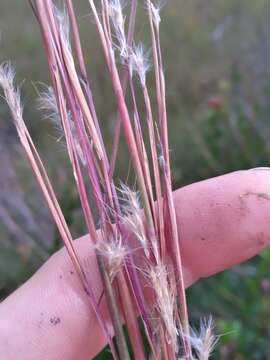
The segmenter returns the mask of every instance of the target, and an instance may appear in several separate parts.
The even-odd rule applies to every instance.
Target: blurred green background
[[[236,170],[259,166],[269,166],[270,160],[270,2],[266,0],[168,0],[162,14],[162,37],[167,85],[167,100],[169,115],[170,138],[174,184],[175,188],[203,179]],[[5,105],[2,100],[0,107],[0,298],[4,298],[30,276],[61,244],[59,237],[24,157]],[[199,283],[187,291],[192,324],[198,324],[200,317],[212,314],[215,318],[217,334],[223,334],[214,353],[213,359],[270,359],[270,250],[266,250],[263,254],[242,265]],[[37,88],[48,82],[47,69],[38,27],[26,0],[0,0],[0,61],[9,59],[17,66],[18,80],[22,85],[25,108],[25,117],[52,179],[73,235],[78,236],[85,232],[78,200],[65,154],[65,148],[59,139],[59,135],[36,109]],[[79,20],[89,73],[92,83],[98,113],[103,122],[103,129],[106,139],[111,139],[115,117],[115,107],[90,13],[86,0],[74,0]],[[137,39],[144,39],[148,45],[147,31],[148,26],[141,1],[140,12],[137,28]],[[127,171],[128,159],[123,150],[118,160],[117,177],[123,178]],[[100,359],[108,359],[108,354],[101,354]]]

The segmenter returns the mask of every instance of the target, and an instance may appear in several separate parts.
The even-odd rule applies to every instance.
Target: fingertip
[[[257,168],[246,170],[238,171],[190,185],[177,191],[175,201],[178,219],[181,247],[184,266],[193,274],[194,278],[206,277],[246,260],[256,254],[269,245],[270,241],[270,175],[269,168]]]

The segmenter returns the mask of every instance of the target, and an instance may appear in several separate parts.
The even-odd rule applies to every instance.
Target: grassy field
[[[173,178],[175,188],[203,179],[239,169],[270,165],[270,49],[269,26],[270,2],[265,0],[211,0],[204,2],[197,0],[170,0],[163,9],[162,28],[162,46],[164,51],[171,148],[173,164]],[[5,105],[0,102],[0,297],[3,298],[30,276],[41,263],[60,246],[59,238],[20,148],[12,125],[7,121],[8,115]],[[216,320],[217,333],[222,335],[213,358],[220,359],[270,359],[270,300],[270,250],[255,259],[213,278],[204,280],[187,291],[192,321],[196,324],[201,316],[212,314]],[[38,91],[48,80],[46,64],[37,24],[26,1],[18,0],[0,0],[0,61],[10,59],[16,66],[23,90],[26,118],[52,178],[74,236],[85,233],[78,198],[71,181],[64,148],[55,129],[36,109],[35,100]],[[104,134],[109,139],[112,134],[115,117],[115,106],[104,70],[104,64],[87,5],[87,1],[77,0],[76,4],[90,78],[93,85],[98,114],[102,120]],[[122,145],[117,170],[119,178],[124,177],[127,171],[128,159]],[[141,15],[137,27],[137,36],[149,44],[146,19]],[[64,165],[60,169],[57,165],[59,161]],[[141,5],[140,14],[144,13]]]

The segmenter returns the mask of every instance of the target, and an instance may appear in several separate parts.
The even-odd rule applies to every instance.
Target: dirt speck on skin
[[[53,316],[55,317],[50,318],[50,323],[55,326],[61,323],[61,319],[59,317]]]
[[[257,241],[260,246],[264,246],[265,245],[265,241],[263,239],[259,238],[258,237]]]
[[[38,328],[40,329],[41,328],[43,323],[43,319],[42,318],[39,322],[38,320]]]
[[[253,196],[257,197],[257,198],[266,200],[270,200],[270,194],[266,193],[262,193],[252,192],[247,191],[247,192],[241,195],[240,196],[241,199],[245,198],[243,197]]]

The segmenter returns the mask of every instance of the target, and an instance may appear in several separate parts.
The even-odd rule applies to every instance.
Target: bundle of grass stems
[[[199,332],[192,331],[189,324],[180,247],[180,242],[173,199],[168,133],[167,128],[166,92],[160,38],[160,7],[149,0],[145,1],[143,5],[145,15],[148,19],[151,42],[151,51],[146,51],[141,43],[136,44],[134,40],[137,0],[124,4],[122,0],[87,0],[102,48],[107,68],[108,79],[111,83],[118,112],[110,154],[102,132],[101,123],[96,110],[83,53],[73,0],[64,0],[63,10],[59,10],[52,0],[30,0],[30,4],[40,27],[52,85],[40,94],[40,106],[63,132],[85,221],[95,253],[104,288],[100,298],[96,298],[91,287],[91,279],[87,275],[74,246],[73,239],[44,166],[25,124],[20,96],[20,89],[14,85],[15,71],[9,62],[2,63],[0,70],[0,82],[22,145],[82,285],[110,347],[111,354],[114,359],[197,359],[204,360],[209,358],[216,339],[212,334],[212,321],[203,323]],[[137,183],[132,189],[116,180],[114,173],[121,132],[126,144]],[[151,62],[154,75],[155,96],[150,98],[147,75]],[[111,327],[100,308],[101,297],[109,310]],[[94,219],[94,214],[98,215],[98,231]],[[138,96],[143,100],[143,106],[139,106]],[[89,202],[89,188],[94,201]],[[126,334],[122,324],[126,323]],[[126,94],[130,97],[127,103]]]

